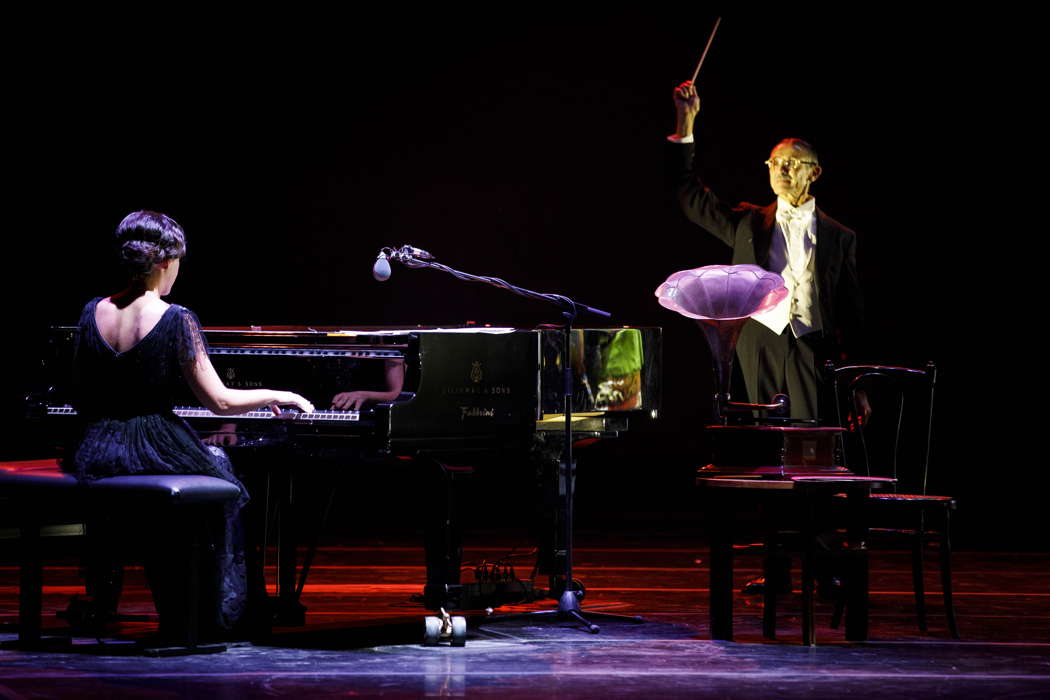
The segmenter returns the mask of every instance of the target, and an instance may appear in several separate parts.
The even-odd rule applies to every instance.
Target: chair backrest
[[[857,475],[889,477],[898,479],[895,490],[900,493],[926,494],[931,460],[934,398],[936,379],[936,366],[931,362],[921,369],[876,365],[852,365],[829,368],[837,425],[846,429],[842,441],[842,463]],[[871,412],[865,421],[857,419],[869,406]]]

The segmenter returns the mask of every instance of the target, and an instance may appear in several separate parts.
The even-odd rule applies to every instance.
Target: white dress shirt
[[[761,323],[777,334],[781,333],[789,325],[796,338],[822,329],[821,319],[816,281],[816,232],[815,199],[811,198],[797,207],[792,205],[785,199],[778,197],[776,219],[767,269],[781,275],[789,292],[789,296],[774,308],[753,316],[755,320]]]

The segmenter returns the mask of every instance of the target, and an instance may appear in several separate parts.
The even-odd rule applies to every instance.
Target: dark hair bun
[[[155,264],[169,259],[182,257],[186,250],[185,235],[181,226],[171,218],[163,214],[150,211],[136,211],[125,217],[116,229],[116,239],[119,258],[131,277],[142,277],[149,274]]]
[[[133,277],[146,276],[156,263],[163,261],[166,257],[162,248],[157,244],[144,241],[130,240],[123,243],[120,247],[119,254],[121,263]]]

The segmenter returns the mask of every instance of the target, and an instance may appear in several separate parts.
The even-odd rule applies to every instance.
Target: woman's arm
[[[276,415],[281,412],[279,406],[284,405],[295,406],[305,412],[312,412],[315,408],[310,401],[298,394],[292,392],[263,389],[242,390],[227,388],[217,374],[206,352],[198,352],[192,361],[182,365],[183,373],[185,379],[202,405],[218,415],[235,415],[270,405]]]
[[[341,410],[358,410],[365,402],[384,402],[396,400],[403,389],[405,370],[404,360],[385,360],[385,375],[386,391],[370,391],[364,390],[358,391],[342,392],[333,397],[332,404],[332,409]]]
[[[210,360],[206,343],[196,317],[187,309],[181,309],[181,321],[177,333],[178,356],[184,378],[202,405],[217,415],[235,415],[270,405],[275,414],[280,414],[279,405],[295,406],[306,412],[311,412],[315,409],[310,401],[296,393],[266,389],[243,390],[227,388],[220,379]]]

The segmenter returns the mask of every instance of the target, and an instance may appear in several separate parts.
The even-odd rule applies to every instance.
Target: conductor
[[[792,419],[815,419],[819,417],[820,371],[827,360],[840,361],[850,354],[857,341],[862,321],[862,302],[856,264],[857,235],[818,209],[810,188],[823,173],[815,147],[800,139],[788,137],[775,146],[765,164],[776,201],[764,207],[746,203],[730,206],[721,201],[702,181],[694,165],[694,123],[701,107],[696,87],[688,80],[675,89],[676,131],[668,138],[675,167],[675,194],[687,218],[732,248],[732,264],[754,264],[783,276],[789,295],[779,306],[752,317],[742,329],[736,352],[750,402],[767,404],[776,393],[789,394]]]

